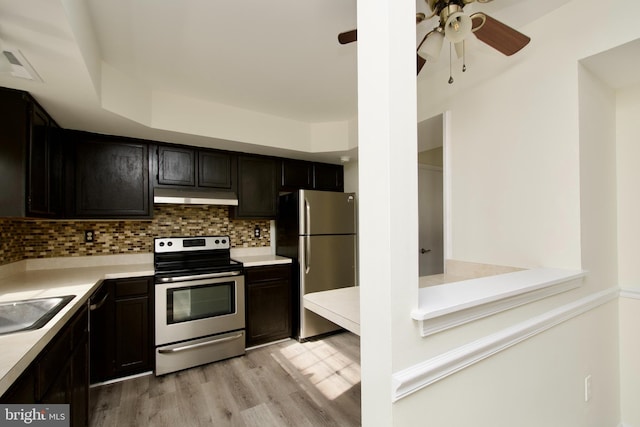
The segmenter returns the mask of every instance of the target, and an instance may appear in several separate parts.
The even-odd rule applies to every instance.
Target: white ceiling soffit
[[[350,119],[356,115],[356,63],[355,46],[340,46],[336,34],[355,25],[355,0],[275,0],[267,2],[256,0],[232,0],[210,1],[192,0],[170,1],[88,0],[88,5],[103,61],[135,81],[143,82],[152,89],[305,122],[324,122]]]
[[[620,89],[634,86],[640,84],[640,51],[640,39],[639,39],[611,49],[581,60],[582,64],[597,76],[610,87],[614,89]]]

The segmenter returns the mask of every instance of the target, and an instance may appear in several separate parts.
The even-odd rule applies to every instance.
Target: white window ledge
[[[528,303],[579,287],[581,283],[578,279],[584,277],[586,272],[582,270],[569,270],[549,268],[537,268],[498,275],[420,288],[418,308],[412,311],[411,317],[420,322],[420,329],[422,337],[430,335],[485,317]]]

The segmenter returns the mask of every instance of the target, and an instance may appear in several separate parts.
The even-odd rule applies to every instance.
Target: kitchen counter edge
[[[233,259],[242,263],[244,268],[285,264],[291,264],[293,259],[276,255],[260,255],[240,256],[236,256],[232,256],[232,260]]]
[[[100,286],[104,280],[121,278],[154,276],[153,264],[100,266],[43,270],[24,271],[0,278],[0,302],[64,295],[76,295],[73,299],[44,326],[35,330],[13,333],[0,336],[0,345],[4,350],[0,356],[0,397],[4,394],[36,358],[46,346]]]

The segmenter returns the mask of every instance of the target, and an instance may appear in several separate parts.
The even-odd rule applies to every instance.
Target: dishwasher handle
[[[104,305],[107,300],[109,296],[109,292],[106,292],[103,298],[97,303],[92,303],[89,305],[89,309],[90,311],[94,311],[99,309]]]

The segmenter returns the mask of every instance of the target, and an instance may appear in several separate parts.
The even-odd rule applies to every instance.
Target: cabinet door
[[[343,192],[344,190],[344,185],[343,168],[341,165],[337,165],[320,163],[314,163],[314,189],[319,190]]]
[[[30,215],[46,215],[50,213],[49,203],[50,165],[50,161],[51,157],[48,132],[49,125],[47,116],[38,108],[34,106],[31,117],[31,130],[29,150],[28,189],[27,212]]]
[[[247,347],[258,345],[290,337],[292,333],[292,325],[290,265],[284,267],[259,267],[247,269],[246,312],[246,333]]]
[[[134,371],[140,372],[149,368],[149,300],[146,296],[128,299],[116,300],[115,305],[115,372],[116,374]]]
[[[186,147],[158,146],[158,184],[165,185],[190,186],[192,187],[196,185],[196,154],[195,150]]]
[[[283,159],[282,163],[281,178],[281,184],[282,188],[294,190],[297,189],[312,189],[313,183],[313,163],[304,161],[287,159]]]
[[[70,400],[71,426],[88,426],[89,414],[89,378],[88,355],[88,340],[84,339],[81,343],[78,344],[71,358],[71,379]]]
[[[275,218],[277,210],[277,164],[275,160],[267,157],[249,156],[240,156],[238,159],[238,205],[234,211],[237,218]]]
[[[81,218],[138,218],[151,217],[148,165],[148,147],[146,143],[111,140],[94,140],[89,139],[77,141],[74,145],[75,157],[75,216]]]
[[[198,151],[198,186],[209,188],[232,189],[232,159],[230,154],[210,151]]]

